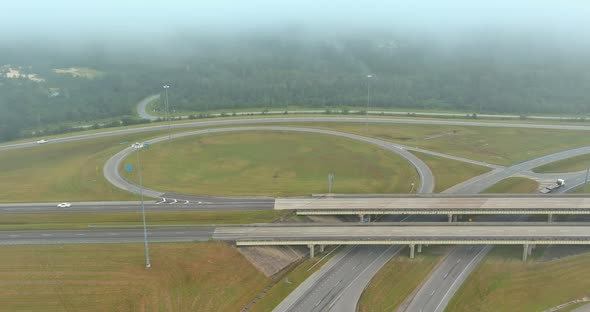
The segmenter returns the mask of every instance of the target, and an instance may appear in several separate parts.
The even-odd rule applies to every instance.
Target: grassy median
[[[335,176],[333,193],[409,193],[411,182],[418,183],[416,171],[406,160],[391,152],[373,145],[331,135],[280,131],[276,132],[260,131],[247,131],[245,132],[217,133],[181,138],[168,143],[156,144],[143,151],[141,155],[143,182],[146,187],[165,191],[191,194],[228,195],[303,195],[317,193],[326,193],[328,189],[328,175],[332,172]],[[134,165],[136,161],[135,154],[125,160],[124,165]],[[123,172],[129,180],[136,180],[135,173]]]
[[[418,152],[411,152],[425,162],[432,171],[435,179],[435,187],[434,192],[441,192],[455,185],[474,177],[491,171],[490,168],[463,162],[440,157]]]
[[[590,288],[590,279],[586,278],[590,273],[590,257],[589,253],[564,258],[547,262],[538,262],[543,250],[534,250],[532,259],[526,262],[521,261],[522,246],[497,246],[483,261],[479,266],[469,277],[450,302],[446,310],[455,312],[490,311],[542,311],[566,302],[587,296]]]
[[[541,173],[553,173],[576,172],[586,170],[590,165],[590,154],[587,154],[578,156],[547,164],[533,169],[534,172]]]
[[[424,252],[416,255],[414,259],[410,259],[405,252],[392,258],[384,266],[373,278],[368,286],[363,293],[359,302],[359,312],[395,311],[405,300],[421,283],[428,275],[440,260],[447,246],[433,246],[423,249]]]
[[[238,311],[270,283],[270,279],[255,269],[237,250],[222,243],[190,243],[156,244],[150,246],[152,268],[146,270],[142,244],[39,245],[19,246],[0,246],[0,253],[0,311]]]
[[[128,212],[114,213],[65,213],[23,214],[0,214],[0,230],[47,230],[86,229],[94,227],[108,228],[142,226],[142,216],[140,210],[135,213]],[[148,212],[145,217],[149,226],[180,225],[226,224],[269,223],[288,213],[271,210],[251,211],[187,212]]]
[[[536,192],[539,186],[538,182],[527,178],[519,177],[510,177],[499,182],[484,191],[483,193],[532,193]]]
[[[370,123],[367,128],[364,123],[346,123],[338,122],[328,123],[290,123],[294,126],[302,126],[335,130],[363,135],[420,148],[500,165],[508,165],[545,155],[569,149],[588,145],[588,132],[584,131],[544,129],[536,129],[501,127],[458,126],[418,124]]]

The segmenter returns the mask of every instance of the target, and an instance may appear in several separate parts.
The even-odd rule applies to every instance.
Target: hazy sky
[[[111,34],[146,35],[191,29],[206,31],[222,30],[232,32],[240,32],[246,30],[270,30],[286,26],[303,26],[316,31],[376,27],[387,29],[411,29],[441,33],[504,28],[529,31],[536,29],[540,31],[557,30],[566,34],[590,33],[590,2],[585,0],[391,0],[357,0],[353,1],[315,0],[166,0],[159,1],[147,0],[4,0],[2,6],[3,13],[0,22],[0,34],[6,38],[28,34],[48,36]]]

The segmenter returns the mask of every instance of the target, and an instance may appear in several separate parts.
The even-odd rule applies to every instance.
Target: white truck
[[[563,179],[557,179],[555,183],[549,186],[547,186],[543,188],[539,191],[540,193],[545,194],[550,193],[556,189],[557,189],[566,185],[565,180]]]

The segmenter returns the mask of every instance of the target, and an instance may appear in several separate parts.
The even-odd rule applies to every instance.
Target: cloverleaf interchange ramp
[[[419,120],[363,118],[303,117],[290,118],[273,118],[232,120],[202,121],[172,124],[172,128],[210,127],[218,126],[237,125],[245,126],[258,123],[305,122],[341,122],[382,123],[423,124],[459,125],[494,127],[535,128],[548,129],[581,130],[590,130],[590,127],[584,126],[513,124],[466,122],[431,120]],[[339,310],[343,307],[349,308],[353,307],[362,290],[373,274],[378,271],[380,263],[384,263],[395,254],[395,250],[388,247],[370,246],[361,246],[358,253],[352,252],[343,258],[363,261],[358,265],[367,266],[367,270],[353,275],[343,280],[342,284],[349,284],[341,295],[342,303],[333,305],[334,310]],[[463,183],[451,191],[455,193],[476,193],[509,176],[517,174],[526,174],[531,166],[520,166],[516,165],[508,168],[494,166],[494,171],[484,177],[478,177]],[[98,133],[85,134],[51,140],[47,144],[80,140],[123,134],[167,129],[167,125],[161,125],[110,131]],[[35,142],[7,145],[0,146],[0,151],[4,150],[36,146]],[[569,150],[559,154],[556,158],[568,158],[573,155]],[[153,190],[155,197],[160,197],[166,193]],[[555,160],[551,159],[544,159],[534,165],[538,165]],[[343,274],[349,274],[339,270],[335,275],[342,278]],[[583,153],[588,152],[581,148],[575,152]],[[170,234],[167,239],[174,240],[174,234]],[[578,174],[576,179],[583,182],[583,178]],[[454,262],[454,253],[448,258]],[[386,142],[391,146],[404,146]],[[574,187],[569,182],[567,188]],[[453,274],[449,278],[453,277],[452,281],[460,281],[454,279]],[[133,186],[126,185],[133,191]],[[305,305],[303,305],[301,311],[305,310]],[[458,271],[465,276],[464,271]],[[171,208],[176,205],[165,206]],[[563,188],[560,192],[568,190]],[[344,264],[340,262],[337,266]],[[239,199],[245,201],[249,199]],[[467,259],[471,256],[467,254]],[[480,162],[476,163],[486,165]]]

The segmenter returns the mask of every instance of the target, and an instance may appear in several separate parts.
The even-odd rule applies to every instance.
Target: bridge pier
[[[323,253],[325,248],[325,245],[321,244],[323,245],[319,245],[320,249],[319,247],[321,253]]]
[[[553,221],[553,214],[548,214],[548,223],[552,223]]]
[[[409,245],[410,249],[410,259],[414,259],[415,245],[416,244],[411,244]]]
[[[537,246],[534,244],[524,244],[523,247],[523,261],[526,261],[528,257],[532,255],[532,253],[533,249]]]
[[[315,251],[314,249],[315,245],[311,244],[309,245],[308,246],[308,247],[310,251],[310,258],[314,258],[315,254],[314,251]]]
[[[422,244],[418,244],[417,252],[420,253],[422,252]]]
[[[360,222],[360,223],[364,223],[364,214],[359,214]]]
[[[448,214],[448,221],[449,223],[453,222],[453,214]]]

